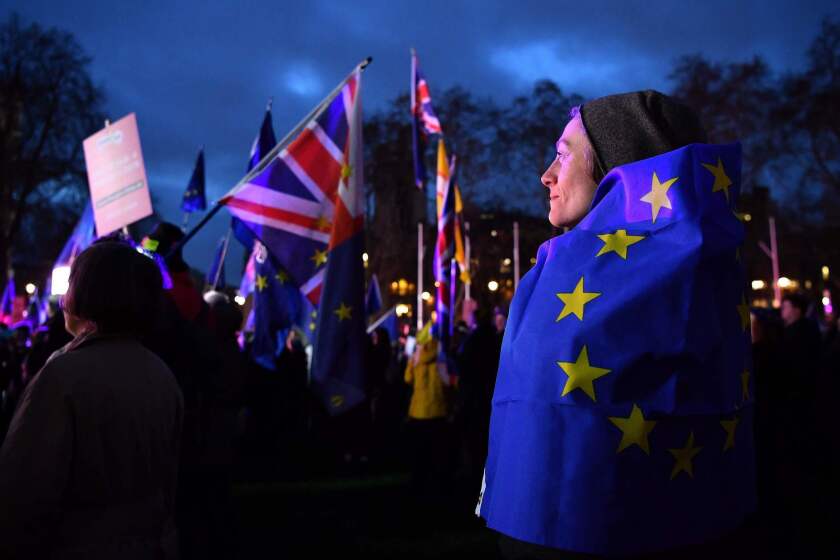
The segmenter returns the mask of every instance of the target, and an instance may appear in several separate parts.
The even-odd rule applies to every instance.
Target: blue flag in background
[[[202,148],[199,152],[190,180],[183,196],[182,209],[185,213],[191,213],[198,210],[202,211],[206,210],[205,181],[205,172],[204,153]]]
[[[272,149],[276,146],[277,142],[273,128],[271,111],[272,101],[269,99],[260,129],[252,144],[246,169],[246,172],[250,172]],[[232,216],[232,225],[234,237],[247,249],[251,250],[254,244],[255,238],[254,233],[238,218]]]
[[[398,318],[396,314],[396,306],[393,306],[379,317],[367,327],[367,334],[371,333],[378,328],[384,328],[389,333],[390,339],[393,342],[397,340],[399,336],[399,331]]]
[[[494,395],[485,483],[479,510],[490,528],[519,540],[573,551],[602,555],[631,555],[708,541],[735,529],[755,506],[753,423],[754,386],[750,354],[750,319],[745,297],[744,273],[736,252],[745,234],[734,212],[740,186],[740,145],[693,145],[611,170],[598,187],[590,212],[574,229],[541,245],[535,266],[523,277],[511,305]]]
[[[258,244],[255,250],[255,271],[254,294],[254,337],[252,349],[252,358],[261,366],[271,370],[275,369],[275,359],[282,350],[288,330],[295,325],[308,334],[312,333],[309,326],[312,321],[313,306],[304,298],[297,286],[292,283],[288,275],[262,245]]]
[[[88,247],[96,238],[96,233],[94,215],[90,201],[86,206],[78,222],[55,262],[53,268],[60,266],[70,265],[78,254]]]
[[[14,278],[10,273],[0,301],[0,318],[10,321],[13,313],[15,296],[15,287]]]
[[[226,236],[221,238],[216,250],[214,257],[206,277],[206,284],[215,288],[226,285],[225,266],[224,267],[229,241],[229,237]]]
[[[250,151],[246,172],[250,172],[253,168],[257,166],[262,159],[276,146],[277,142],[273,128],[272,119],[272,100],[269,100],[266,109],[262,123],[258,134],[255,138]]]
[[[374,273],[370,279],[367,293],[365,301],[366,314],[369,316],[381,310],[382,306],[382,297],[377,277]]]

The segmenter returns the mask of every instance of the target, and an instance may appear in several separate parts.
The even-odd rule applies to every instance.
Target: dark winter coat
[[[170,558],[178,552],[173,517],[183,406],[182,394],[169,368],[154,354],[131,337],[95,335],[75,339],[50,358],[22,396],[0,454],[0,558]]]

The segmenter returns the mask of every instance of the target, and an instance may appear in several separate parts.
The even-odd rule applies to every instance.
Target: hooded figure
[[[521,281],[511,305],[493,400],[488,455],[478,513],[503,536],[503,551],[515,543],[511,556],[577,553],[609,556],[640,555],[704,545],[732,533],[755,507],[752,426],[753,396],[749,347],[749,313],[744,297],[744,274],[736,252],[743,240],[743,228],[735,212],[740,180],[740,145],[706,145],[706,134],[692,110],[653,90],[600,98],[575,110],[556,146],[557,156],[541,178],[550,196],[550,223],[572,229],[540,246],[536,264]]]

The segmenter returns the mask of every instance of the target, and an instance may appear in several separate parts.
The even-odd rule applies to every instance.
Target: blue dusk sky
[[[825,16],[840,17],[837,2],[800,0],[726,1],[615,1],[589,0],[582,2],[520,0],[513,2],[461,1],[310,1],[304,2],[245,0],[230,2],[166,1],[106,1],[4,0],[3,17],[16,10],[25,21],[70,31],[92,59],[90,71],[107,96],[106,112],[113,121],[131,112],[137,113],[147,172],[159,214],[170,221],[181,223],[179,205],[200,145],[206,146],[208,200],[215,200],[240,180],[268,98],[273,97],[274,128],[279,139],[366,55],[375,59],[363,76],[363,103],[368,114],[409,88],[409,47],[415,47],[433,93],[457,84],[503,103],[518,94],[527,93],[536,80],[547,78],[587,98],[643,88],[671,90],[667,76],[676,58],[698,52],[714,61],[744,61],[759,53],[779,73],[802,69],[806,51]],[[228,213],[223,209],[186,249],[185,256],[195,268],[208,268],[214,246],[229,225]],[[238,283],[239,266],[229,266],[228,282]],[[241,263],[241,250],[237,245],[230,262]]]

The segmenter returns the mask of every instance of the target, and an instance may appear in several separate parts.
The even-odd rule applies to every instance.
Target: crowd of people
[[[26,324],[0,328],[0,382],[3,386],[0,431],[6,440],[0,457],[3,546],[32,558],[57,546],[68,557],[105,557],[118,551],[122,558],[159,547],[186,558],[226,556],[235,548],[230,487],[236,477],[298,475],[316,463],[324,470],[410,468],[416,496],[431,500],[448,493],[454,483],[478,489],[486,456],[491,404],[504,326],[502,312],[476,311],[472,326],[459,321],[451,339],[446,366],[441,365],[438,340],[427,330],[416,332],[406,323],[395,341],[382,326],[369,335],[367,402],[336,420],[325,414],[308,390],[307,356],[299,335],[291,330],[271,372],[254,363],[237,341],[243,317],[238,306],[218,291],[201,294],[177,251],[167,262],[173,289],[156,290],[162,279],[150,260],[122,242],[106,239],[82,254],[75,264],[67,297],[51,305],[47,321],[32,333]],[[760,515],[778,536],[794,533],[797,541],[807,541],[833,466],[832,437],[831,398],[840,375],[840,334],[831,315],[818,321],[814,308],[803,295],[790,293],[783,298],[780,313],[755,307],[751,313],[756,396],[756,434]],[[181,237],[178,229],[165,223],[152,234],[165,252]],[[288,460],[319,446],[311,465]],[[158,522],[138,528],[138,519]],[[92,522],[107,514],[109,523]]]
[[[818,313],[817,305],[801,294],[789,293],[783,297],[779,313],[762,308],[752,310],[751,321],[756,411],[755,427],[757,478],[760,520],[767,529],[770,546],[793,555],[808,550],[817,553],[821,543],[833,541],[824,531],[836,521],[831,504],[839,488],[834,473],[839,465],[840,450],[834,428],[833,403],[840,381],[840,339],[837,319],[831,314]]]
[[[384,327],[370,333],[367,351],[367,401],[341,417],[330,418],[309,390],[307,354],[297,330],[291,329],[271,371],[249,359],[249,339],[239,337],[243,319],[240,307],[219,291],[201,292],[179,250],[171,251],[183,235],[176,226],[162,222],[149,236],[158,255],[166,255],[165,270],[118,236],[99,240],[74,261],[67,295],[51,302],[46,322],[33,332],[25,322],[0,331],[0,370],[2,389],[0,475],[0,548],[6,557],[126,558],[165,557],[231,557],[237,545],[230,490],[233,480],[304,476],[320,473],[410,468],[418,496],[442,496],[456,480],[478,490],[486,450],[487,428],[501,336],[490,313],[478,313],[473,328],[460,321],[451,341],[450,377],[440,376],[436,340],[404,324],[395,341]]]

